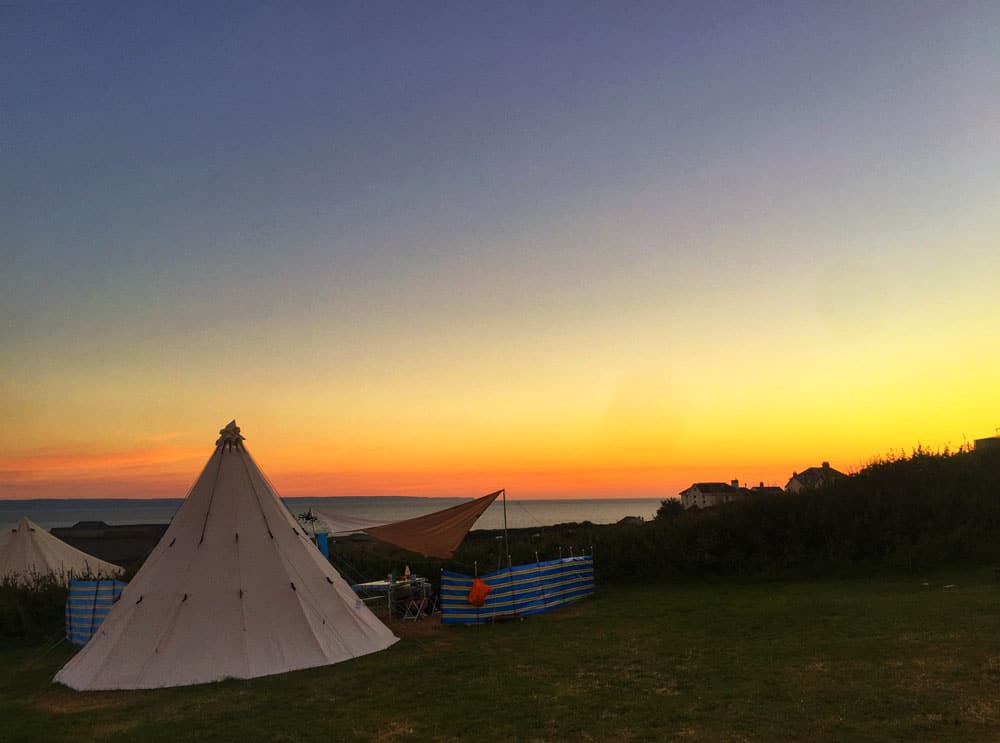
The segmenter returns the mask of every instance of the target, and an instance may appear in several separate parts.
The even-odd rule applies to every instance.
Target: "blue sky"
[[[922,427],[899,411],[924,404],[928,392],[911,370],[954,359],[928,378],[947,388],[977,374],[968,349],[992,347],[1000,187],[1000,8],[989,3],[779,4],[374,4],[26,4],[0,7],[0,89],[3,93],[0,201],[4,362],[0,362],[0,402],[20,432],[0,440],[11,457],[29,457],[51,444],[129,447],[137,418],[191,439],[236,407],[279,429],[316,424],[329,449],[384,475],[406,441],[388,431],[440,431],[442,480],[474,456],[451,440],[457,428],[551,479],[586,460],[616,461],[624,449],[647,452],[635,468],[688,466],[692,448],[662,444],[679,425],[691,446],[716,447],[712,432],[689,422],[735,416],[744,427],[769,410],[782,419],[802,417],[833,394],[810,442],[858,462],[876,447],[952,441],[999,424],[994,402],[981,411],[945,395]],[[800,433],[774,424],[767,434],[792,457],[830,458],[794,449]],[[747,466],[729,442],[713,467]],[[853,445],[830,426],[838,421],[846,432],[869,427],[872,435]],[[256,387],[240,396],[226,379],[235,368]],[[872,409],[901,420],[897,428],[871,424]],[[693,358],[715,371],[740,359],[736,378],[703,371]],[[352,452],[353,432],[369,425],[364,452]],[[624,415],[626,435],[601,428]],[[883,410],[886,389],[904,390]]]

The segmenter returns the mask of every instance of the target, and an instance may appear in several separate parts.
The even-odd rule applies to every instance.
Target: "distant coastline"
[[[61,526],[71,526],[80,521],[103,521],[109,524],[150,523],[168,523],[184,500],[179,498],[124,499],[108,498],[62,499],[0,500],[0,542],[6,541],[6,535],[22,516],[26,516],[46,529]],[[654,498],[590,498],[586,499],[549,499],[527,500],[508,499],[507,504],[507,523],[510,528],[527,528],[571,522],[613,523],[626,516],[639,516],[651,520],[662,499]],[[335,496],[331,497],[282,498],[291,512],[297,515],[312,507],[363,518],[393,520],[413,517],[470,500],[468,498],[411,496]],[[503,524],[503,503],[497,500],[481,517],[474,528],[483,529],[501,528]]]

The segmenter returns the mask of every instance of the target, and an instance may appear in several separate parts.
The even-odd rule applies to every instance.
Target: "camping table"
[[[429,581],[425,578],[413,576],[409,579],[403,579],[392,582],[385,580],[371,581],[352,585],[352,589],[363,599],[385,598],[387,607],[387,617],[391,618],[393,612],[396,607],[396,600],[404,595],[408,596],[409,592],[417,589],[424,590],[423,586],[429,585]]]

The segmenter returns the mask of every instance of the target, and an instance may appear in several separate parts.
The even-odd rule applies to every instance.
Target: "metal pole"
[[[508,561],[509,559],[509,546],[507,526],[506,494],[505,489],[502,489],[503,501],[503,512],[504,534],[504,539],[505,551],[508,555]]]
[[[514,594],[511,557],[509,547],[506,504],[506,490],[502,488],[503,502],[504,528],[504,541],[505,551],[507,555],[508,579],[511,600],[513,607],[513,613],[517,616],[517,603]]]
[[[508,578],[511,600],[513,608],[513,612],[515,616],[518,616],[517,600],[513,584],[513,579],[511,557],[509,552],[507,556],[508,574]]]

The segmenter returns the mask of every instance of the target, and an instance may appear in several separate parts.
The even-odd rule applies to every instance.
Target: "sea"
[[[81,521],[102,521],[110,525],[148,523],[169,523],[183,499],[31,499],[27,500],[0,500],[0,544],[5,542],[21,517],[26,516],[44,529],[74,525]],[[508,498],[506,502],[506,520],[508,528],[532,528],[570,522],[615,523],[627,515],[652,519],[661,503],[661,499],[583,499],[521,500]],[[283,498],[284,503],[295,517],[317,508],[335,514],[375,520],[390,521],[411,518],[469,501],[465,498],[416,497],[405,496],[341,496],[312,498]],[[498,498],[474,524],[474,529],[498,529],[504,526],[504,501]]]

